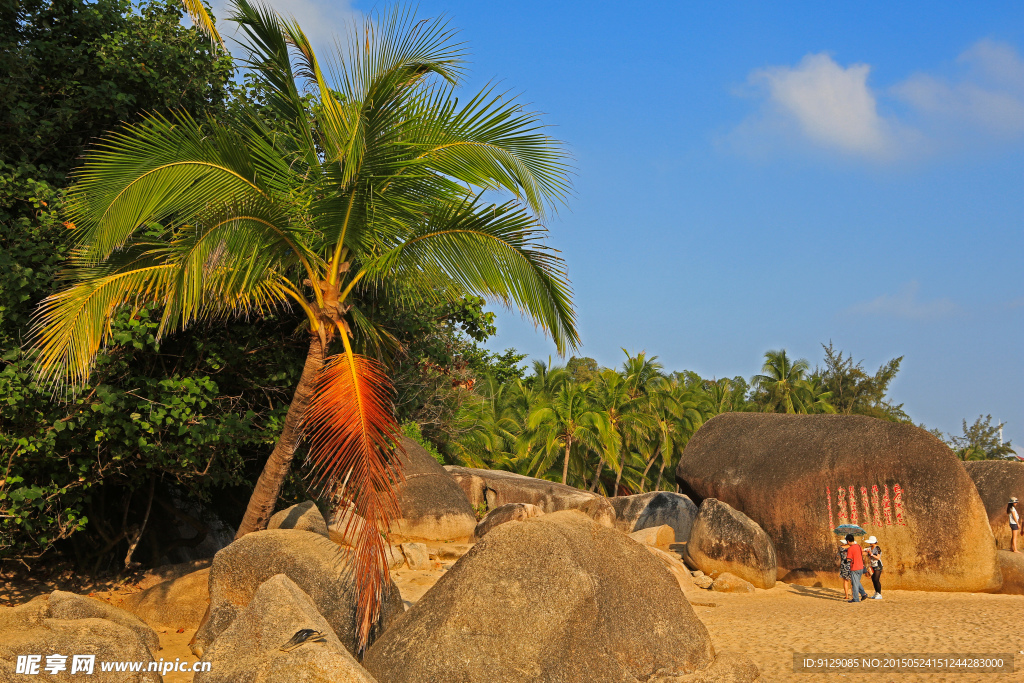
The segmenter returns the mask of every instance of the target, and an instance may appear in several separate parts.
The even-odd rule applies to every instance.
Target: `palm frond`
[[[73,384],[82,384],[87,379],[95,356],[111,335],[110,320],[120,306],[129,305],[136,309],[161,300],[170,284],[174,268],[165,264],[146,263],[144,259],[133,268],[92,279],[49,296],[41,302],[35,314],[30,336],[33,344],[40,352],[36,360],[37,371],[44,381],[69,381]]]
[[[357,636],[360,649],[366,648],[372,627],[379,619],[382,601],[389,579],[386,551],[388,546],[382,532],[401,515],[395,489],[404,478],[396,450],[400,431],[391,409],[392,391],[391,384],[382,366],[373,360],[353,353],[346,339],[346,352],[328,360],[320,374],[306,413],[305,422],[312,466],[321,485],[325,482],[345,482],[340,496],[350,499],[366,522],[356,542],[354,560],[357,593]]]
[[[214,22],[202,0],[182,0],[182,4],[189,16],[195,26],[209,37],[211,41],[211,45],[219,44],[221,48],[225,48],[223,40],[216,29]]]
[[[255,145],[243,135],[214,121],[207,121],[202,126],[184,113],[172,119],[153,116],[110,135],[85,154],[84,162],[75,175],[76,183],[69,194],[69,217],[76,226],[75,236],[83,248],[82,257],[100,261],[121,248],[140,230],[151,224],[171,220],[184,223],[199,219],[219,207],[270,204],[277,184],[283,189],[291,186],[292,172],[285,161],[265,146]]]
[[[376,280],[415,272],[421,282],[440,284],[454,280],[467,292],[498,300],[504,305],[517,307],[545,329],[554,341],[559,353],[579,345],[569,283],[560,256],[541,242],[547,232],[532,217],[512,202],[497,206],[480,206],[474,199],[454,206],[441,206],[420,225],[410,232],[398,230],[390,234],[384,229],[379,234],[381,256],[364,266]]]
[[[415,159],[418,164],[478,188],[505,190],[524,200],[536,215],[544,216],[547,210],[568,199],[571,189],[568,178],[571,173],[570,156],[563,143],[544,133],[545,127],[536,112],[524,111],[522,104],[507,93],[496,92],[493,86],[481,91],[461,107],[456,106],[450,86],[435,87],[418,102],[416,141],[418,148]]]

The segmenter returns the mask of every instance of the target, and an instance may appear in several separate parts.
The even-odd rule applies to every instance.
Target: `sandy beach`
[[[774,589],[747,594],[724,594],[692,589],[685,593],[693,606],[710,633],[717,651],[743,653],[755,660],[766,683],[835,681],[912,681],[972,683],[986,681],[1024,681],[1024,634],[1017,626],[1024,611],[1024,596],[903,591],[888,591],[882,601],[869,600],[859,604],[846,603],[840,591],[778,583]],[[921,674],[899,673],[794,673],[792,653],[926,653],[950,655],[960,653],[1014,653],[1016,673],[939,673]]]
[[[778,583],[773,589],[739,594],[713,592],[686,585],[682,591],[709,632],[718,653],[742,653],[752,658],[762,672],[759,680],[768,683],[841,681],[883,683],[888,681],[942,683],[1024,682],[1024,633],[1016,627],[1024,611],[1024,596],[906,591],[887,591],[883,601],[869,600],[860,604],[846,604],[840,591]],[[793,671],[793,653],[858,653],[955,654],[1014,653],[1016,673],[834,673],[822,674]],[[408,606],[417,602],[453,563],[444,561],[440,570],[398,570],[391,573]],[[165,660],[195,661],[187,646],[191,634],[158,629]],[[139,586],[123,586],[113,590],[97,590],[93,595],[116,604]],[[192,674],[170,673],[165,676],[167,683],[190,683]]]

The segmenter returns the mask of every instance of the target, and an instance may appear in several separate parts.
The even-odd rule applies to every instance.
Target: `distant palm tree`
[[[563,462],[561,480],[563,484],[568,484],[570,461],[576,460],[585,485],[587,456],[593,454],[613,458],[613,442],[607,415],[593,408],[589,401],[590,386],[568,382],[530,414],[526,432],[520,442],[520,450],[535,447],[531,468],[537,475],[547,471],[561,455]]]
[[[657,355],[648,359],[645,352],[641,352],[635,356],[630,355],[628,350],[622,349],[626,356],[626,360],[623,366],[622,372],[631,397],[636,398],[646,394],[649,386],[652,382],[662,377],[663,365],[657,361]]]
[[[827,390],[820,375],[815,374],[800,384],[794,400],[794,405],[800,414],[809,414],[824,413],[833,414],[837,412],[831,401],[833,394]]]
[[[656,460],[660,460],[659,478],[651,490],[658,490],[666,467],[673,467],[691,437],[704,422],[704,414],[711,409],[695,390],[687,387],[677,381],[662,377],[649,388],[649,405],[656,422],[654,438],[651,442],[652,451],[641,481],[646,482],[647,473]]]
[[[615,485],[612,490],[614,495],[618,488],[623,470],[622,455],[627,454],[630,446],[634,446],[654,427],[654,418],[644,410],[646,404],[642,397],[632,398],[626,380],[622,375],[610,369],[604,369],[597,378],[592,395],[592,406],[606,415],[613,447],[608,452],[616,457],[613,459],[601,457],[590,489],[596,491],[600,480],[601,470],[606,463],[616,471]]]
[[[762,368],[762,373],[753,377],[753,385],[765,394],[765,403],[763,408],[764,412],[781,412],[794,414],[798,412],[794,399],[798,401],[797,394],[809,369],[808,361],[804,359],[792,361],[784,349],[768,351],[765,355],[765,362]]]

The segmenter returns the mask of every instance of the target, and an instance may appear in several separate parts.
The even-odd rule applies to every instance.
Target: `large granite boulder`
[[[984,505],[997,547],[1004,550],[1009,550],[1011,537],[1007,509],[1007,505],[1012,496],[1023,502],[1018,503],[1017,511],[1024,521],[1024,462],[1007,460],[990,460],[988,461],[968,461],[963,463],[967,471],[974,483]],[[1024,551],[1024,540],[1018,539],[1018,548]]]
[[[675,578],[656,557],[621,533],[601,526],[578,511],[563,511],[496,527],[455,565],[370,648],[363,664],[382,683],[523,683],[530,680],[557,683],[595,683],[636,681],[723,680],[733,672],[739,681],[753,680],[758,675],[747,660],[723,658],[718,662],[707,631],[686,600]],[[714,673],[716,678],[677,678]]]
[[[758,524],[742,513],[714,498],[706,498],[702,502],[684,551],[684,559],[695,568],[714,578],[724,573],[730,573],[752,584],[757,588],[768,589],[774,587],[777,576],[777,562],[775,550],[771,540]]]
[[[1006,550],[998,550],[997,553],[1001,568],[1002,582],[999,592],[1006,594],[1024,595],[1024,553],[1016,553]]]
[[[57,591],[48,596],[41,596],[21,606],[0,609],[0,682],[29,680],[25,675],[16,673],[18,655],[41,655],[36,674],[49,680],[67,683],[81,680],[87,673],[81,669],[72,674],[72,670],[76,665],[73,655],[91,655],[95,657],[90,679],[102,683],[160,683],[161,675],[154,672],[101,672],[99,661],[127,661],[148,663],[154,661],[154,653],[160,648],[156,634],[132,615],[106,603],[78,595]],[[50,674],[46,669],[46,655],[56,654],[66,655],[65,670]]]
[[[152,628],[135,615],[123,609],[97,599],[59,590],[51,593],[48,600],[50,617],[54,619],[67,620],[92,619],[104,619],[118,624],[134,632],[138,639],[145,644],[152,654],[156,654],[160,649],[159,637]]]
[[[725,413],[710,419],[690,440],[675,473],[683,491],[696,501],[714,497],[751,517],[773,541],[782,581],[840,587],[834,526],[849,523],[858,524],[877,537],[885,553],[886,587],[896,589],[979,592],[997,590],[1001,580],[991,529],[982,501],[965,469],[948,447],[928,432],[908,424],[897,424],[862,416]]]
[[[314,501],[306,501],[289,507],[274,514],[268,522],[267,529],[292,529],[312,532],[325,536],[329,535],[326,521]]]
[[[209,605],[209,579],[210,569],[206,568],[175,579],[168,580],[126,597],[121,606],[151,626],[172,629],[182,628],[191,632],[198,628]]]
[[[491,530],[504,523],[522,521],[531,518],[540,516],[545,513],[537,506],[527,503],[508,503],[489,511],[477,525],[474,534],[475,539],[481,539]]]
[[[579,509],[603,526],[614,526],[615,510],[604,496],[558,483],[534,478],[505,471],[446,466],[445,468],[459,484],[472,505],[484,505],[489,511],[510,503],[526,503],[536,506],[546,513],[572,509]]]
[[[203,656],[202,661],[210,664],[209,672],[196,673],[194,683],[375,683],[374,679],[364,670],[343,645],[308,595],[284,574],[277,574],[261,584],[250,601],[228,628],[224,630]],[[321,638],[313,638],[286,652],[280,649],[304,628],[322,633]]]
[[[452,477],[421,445],[404,436],[401,441],[405,454],[401,456],[405,480],[398,488],[397,495],[402,517],[392,523],[391,532],[401,540],[416,539],[422,540],[465,541],[472,537],[477,521],[473,508],[458,484]]]
[[[218,552],[210,569],[209,582],[210,605],[209,614],[190,644],[194,653],[200,658],[222,632],[229,627],[252,599],[260,585],[277,574],[284,574],[308,595],[346,648],[354,654],[356,650],[355,618],[356,596],[350,562],[351,554],[323,536],[312,532],[279,529],[250,533]],[[371,640],[403,609],[400,594],[393,582],[389,582],[380,619],[371,634]]]
[[[691,528],[697,513],[697,507],[689,497],[671,492],[658,491],[626,496],[613,497],[608,499],[616,514],[615,526],[622,531],[629,533],[644,529],[667,525],[673,528],[676,542],[683,543],[689,539]]]

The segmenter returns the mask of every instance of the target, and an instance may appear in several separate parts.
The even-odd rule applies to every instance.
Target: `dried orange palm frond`
[[[359,651],[367,646],[372,628],[379,618],[385,591],[390,580],[386,555],[389,545],[384,535],[393,520],[401,516],[395,488],[404,479],[396,450],[399,436],[399,429],[392,410],[392,385],[379,362],[353,353],[346,342],[346,352],[331,358],[320,372],[305,418],[305,432],[309,441],[311,462],[321,485],[343,487],[342,496],[352,502],[366,523],[355,527],[354,562],[357,596],[356,631]]]
[[[211,44],[219,44],[221,48],[226,49],[223,40],[216,29],[213,19],[208,12],[202,0],[182,0],[182,4],[189,16],[195,26],[206,35],[211,40]]]

